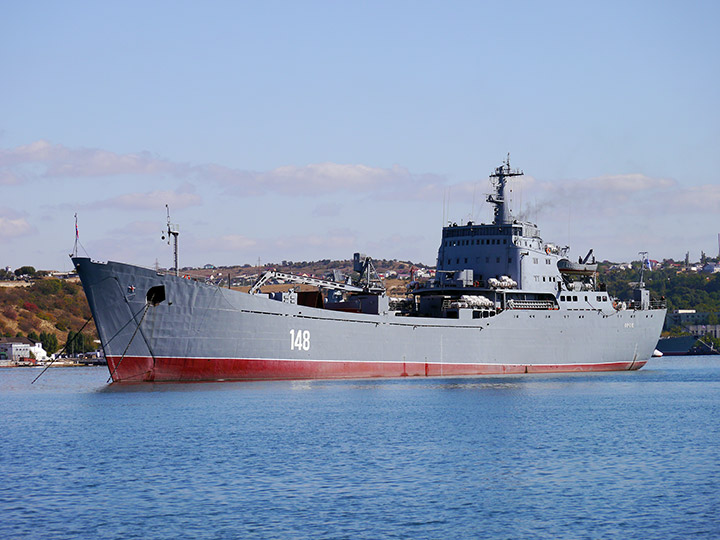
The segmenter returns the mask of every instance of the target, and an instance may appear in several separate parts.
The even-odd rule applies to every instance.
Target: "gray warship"
[[[492,224],[452,223],[443,227],[434,280],[411,285],[405,298],[389,297],[369,257],[356,253],[352,275],[321,279],[268,271],[245,293],[177,275],[177,229],[168,223],[168,236],[175,238],[175,272],[165,272],[117,262],[97,262],[85,257],[73,257],[101,340],[113,382],[136,382],[401,377],[427,377],[589,371],[635,370],[644,366],[655,350],[665,316],[664,302],[653,299],[640,282],[630,303],[618,302],[600,285],[592,251],[576,263],[568,259],[569,248],[544,242],[535,223],[514,218],[505,195],[509,180],[524,173],[510,168],[509,158],[489,176],[494,189],[486,201],[495,207]],[[317,290],[262,293],[263,286],[273,280],[314,285]]]

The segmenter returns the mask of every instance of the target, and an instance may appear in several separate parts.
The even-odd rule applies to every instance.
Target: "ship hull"
[[[646,361],[615,362],[580,364],[475,364],[465,363],[367,362],[249,359],[221,359],[129,357],[109,357],[108,364],[114,380],[128,382],[163,382],[245,380],[351,379],[362,378],[442,377],[447,376],[509,375],[513,374],[581,372],[636,370],[644,366]]]
[[[664,318],[664,309],[639,311],[563,310],[508,310],[487,319],[461,320],[338,312],[271,300],[264,295],[251,295],[116,262],[98,263],[82,257],[74,259],[102,341],[112,378],[115,382],[246,380],[450,376],[627,370],[642,368],[654,351]],[[148,292],[162,290],[161,297]]]

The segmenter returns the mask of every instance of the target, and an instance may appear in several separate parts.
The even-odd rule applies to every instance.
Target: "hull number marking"
[[[625,328],[634,328],[634,323],[632,322],[628,322],[624,324]]]
[[[308,351],[310,348],[310,330],[300,330],[290,329],[291,345],[290,350],[303,350]]]

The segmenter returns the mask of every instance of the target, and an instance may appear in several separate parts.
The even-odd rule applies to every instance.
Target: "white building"
[[[34,358],[39,361],[44,361],[48,360],[48,356],[41,343],[27,338],[19,337],[13,338],[0,338],[0,361],[10,363],[14,363],[26,359]]]

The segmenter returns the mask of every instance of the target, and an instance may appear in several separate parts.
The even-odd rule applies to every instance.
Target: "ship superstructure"
[[[420,297],[421,312],[431,316],[434,309],[425,309],[421,306],[434,306],[438,303],[431,299],[439,294],[448,295],[453,299],[457,294],[481,296],[492,301],[494,313],[506,308],[539,309],[602,309],[612,307],[612,301],[602,286],[597,281],[597,266],[591,249],[585,258],[573,264],[568,258],[569,246],[562,247],[543,241],[538,228],[533,222],[515,220],[506,197],[507,184],[511,178],[523,175],[522,171],[511,169],[508,159],[490,175],[495,191],[486,198],[494,207],[494,218],[491,224],[479,224],[469,221],[464,225],[453,223],[443,228],[437,260],[437,280],[413,292]]]
[[[641,368],[653,353],[664,320],[665,306],[652,300],[646,288],[638,288],[629,306],[612,299],[597,278],[597,266],[591,251],[576,263],[568,259],[569,248],[544,242],[535,223],[514,219],[506,197],[509,181],[523,172],[510,169],[509,158],[490,175],[494,191],[486,200],[495,207],[492,224],[452,223],[442,229],[435,280],[413,284],[403,298],[389,298],[369,256],[355,254],[352,274],[321,279],[269,271],[246,293],[122,263],[98,263],[85,258],[73,258],[94,315],[113,381],[179,381],[192,380],[431,376],[632,369]],[[262,293],[263,286],[273,280],[313,285],[317,290]]]

